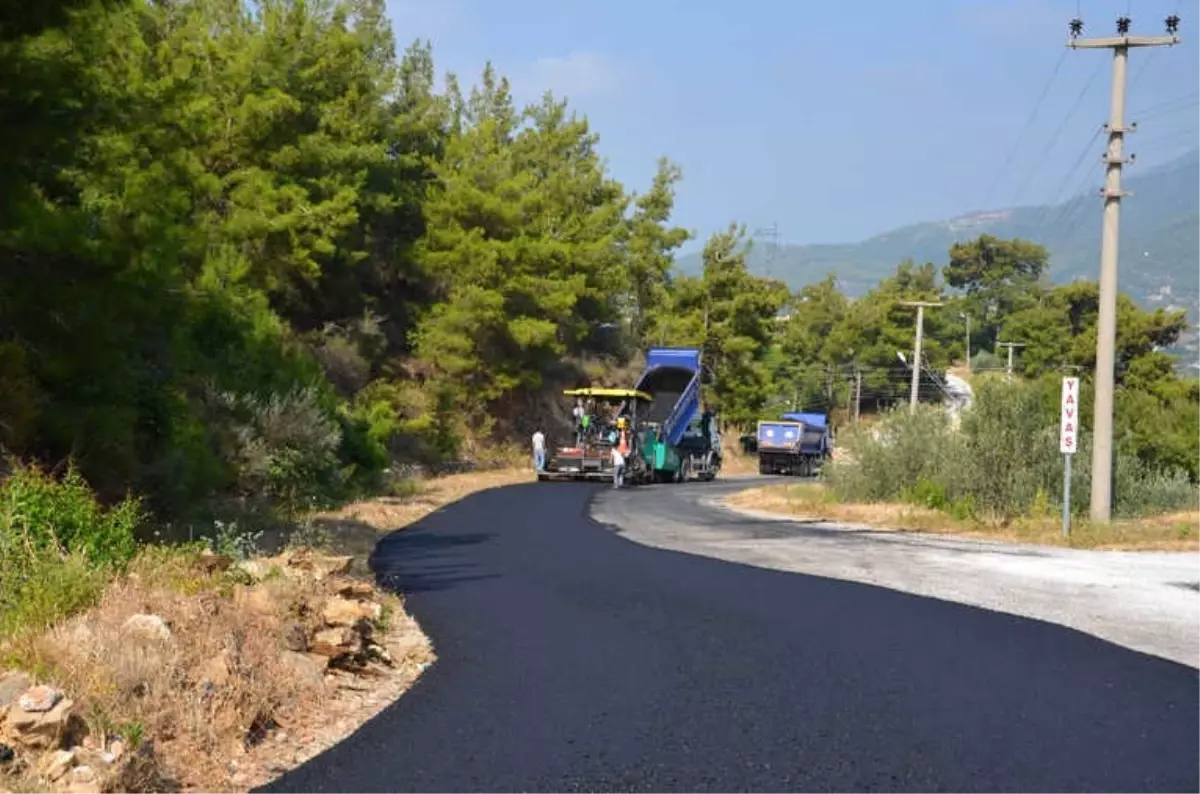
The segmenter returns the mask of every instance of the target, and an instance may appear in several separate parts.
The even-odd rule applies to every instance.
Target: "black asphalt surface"
[[[263,789],[273,791],[1188,791],[1200,790],[1197,671],[1054,625],[859,584],[762,569],[640,546],[588,518],[588,501],[601,485],[543,483],[483,492],[433,514],[414,527],[383,539],[372,562],[382,580],[407,594],[409,607],[431,637],[439,658],[408,693],[346,740]],[[664,486],[645,487],[629,498],[650,500]]]

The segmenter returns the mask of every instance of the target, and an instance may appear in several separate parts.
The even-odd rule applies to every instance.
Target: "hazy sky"
[[[675,220],[704,238],[736,219],[753,229],[778,224],[780,243],[848,242],[912,222],[935,220],[986,208],[1049,202],[1060,194],[1099,186],[1102,138],[1092,136],[1107,117],[1111,64],[1110,51],[1066,49],[1067,23],[1080,5],[1087,35],[1110,35],[1120,14],[1129,12],[1135,33],[1161,35],[1164,17],[1175,10],[1182,18],[1179,47],[1134,50],[1131,54],[1129,108],[1141,131],[1128,137],[1139,161],[1130,174],[1197,146],[1200,4],[1195,0],[898,0],[828,2],[790,0],[388,0],[399,46],[418,38],[432,40],[438,72],[455,71],[465,88],[474,83],[487,60],[511,80],[518,102],[532,101],[548,88],[589,117],[613,175],[632,190],[645,189],[662,154],[683,168]],[[1048,82],[1050,87],[1032,125],[1025,125]]]

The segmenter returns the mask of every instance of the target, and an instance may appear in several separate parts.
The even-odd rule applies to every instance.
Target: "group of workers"
[[[627,422],[625,418],[619,415],[620,407],[615,405],[612,415],[603,425],[599,425],[594,401],[590,400],[586,404],[578,397],[572,411],[576,436],[576,444],[581,446],[591,439],[599,440],[613,444],[617,443],[618,435],[626,428]]]
[[[594,420],[595,406],[594,401],[589,400],[586,406],[582,400],[577,398],[572,413],[574,419],[577,444],[581,446],[591,437],[610,444],[610,455],[613,468],[613,488],[619,488],[623,485],[627,459],[630,449],[627,418],[619,415],[620,407],[614,407],[613,415],[603,427],[597,427]]]
[[[610,444],[610,454],[613,467],[613,484],[615,489],[623,486],[626,467],[626,459],[630,451],[629,431],[627,418],[619,415],[619,408],[614,410],[614,415],[602,428],[598,428],[594,419],[595,404],[591,400],[587,406],[578,397],[572,411],[575,426],[576,444],[581,447],[590,439],[597,439]],[[545,437],[541,430],[537,429],[532,437],[535,470],[539,472],[544,471],[545,461]]]

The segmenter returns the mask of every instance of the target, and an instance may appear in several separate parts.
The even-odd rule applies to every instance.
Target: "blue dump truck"
[[[781,474],[805,476],[815,475],[832,451],[827,415],[807,413],[784,413],[780,421],[759,421],[757,431],[756,442],[760,474]]]
[[[661,482],[683,482],[694,476],[705,481],[714,479],[721,466],[721,442],[715,415],[702,410],[700,393],[701,353],[697,348],[651,348],[647,353],[646,369],[635,384],[635,390],[650,396],[649,405],[637,405],[635,422],[637,466],[630,466],[631,473],[636,471],[642,481]],[[632,406],[627,406],[622,412],[628,416]]]

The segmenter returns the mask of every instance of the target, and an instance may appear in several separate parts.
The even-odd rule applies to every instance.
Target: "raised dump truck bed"
[[[647,353],[647,367],[635,385],[636,390],[650,394],[653,402],[640,413],[643,421],[660,425],[663,432],[663,439],[672,446],[677,445],[700,406],[700,350],[691,348],[652,348]]]
[[[639,427],[643,427],[640,448],[649,478],[655,481],[684,481],[694,474],[704,479],[713,479],[720,465],[720,442],[713,415],[701,413],[700,396],[701,350],[693,348],[673,348],[661,347],[648,350],[646,368],[635,385],[636,390],[650,395],[649,405],[639,409]]]

